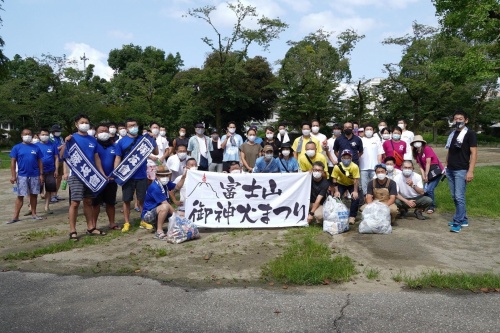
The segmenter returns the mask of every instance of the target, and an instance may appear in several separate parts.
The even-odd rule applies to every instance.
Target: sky
[[[202,42],[201,37],[215,38],[215,33],[206,22],[186,15],[188,10],[209,5],[217,7],[212,16],[215,26],[227,37],[234,23],[234,14],[227,9],[227,1],[209,0],[5,0],[0,15],[4,23],[0,28],[0,35],[5,41],[4,54],[10,58],[17,54],[23,57],[40,57],[43,53],[58,56],[66,55],[70,59],[77,60],[79,68],[83,70],[83,62],[80,58],[85,54],[88,63],[95,64],[95,74],[108,79],[112,77],[112,71],[107,64],[108,53],[112,50],[131,43],[142,47],[153,46],[171,54],[179,53],[184,62],[184,69],[202,66],[210,48]],[[250,56],[260,55],[268,59],[275,71],[279,68],[277,62],[284,57],[289,47],[286,41],[299,41],[309,34],[321,29],[332,32],[331,43],[336,45],[336,35],[348,28],[366,36],[351,53],[351,73],[354,81],[387,76],[383,71],[385,63],[397,63],[401,57],[401,47],[381,44],[385,38],[403,36],[410,33],[413,20],[423,24],[437,26],[437,20],[431,0],[253,0],[243,0],[242,2],[256,7],[259,15],[280,19],[289,25],[288,29],[280,35],[279,39],[272,41],[269,50],[265,51],[256,46],[250,49]],[[254,27],[256,22],[248,22],[247,27]]]

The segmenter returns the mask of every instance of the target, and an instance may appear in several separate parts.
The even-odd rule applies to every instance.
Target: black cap
[[[195,126],[195,128],[205,128],[205,125],[201,123],[197,123]]]
[[[218,130],[216,128],[212,128],[211,132],[212,134],[217,133],[218,135]]]
[[[55,124],[51,127],[51,130],[49,131],[54,132],[61,132],[62,130],[63,129],[59,126],[61,125]]]

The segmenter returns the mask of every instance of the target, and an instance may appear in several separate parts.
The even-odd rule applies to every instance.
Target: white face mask
[[[379,180],[384,180],[386,178],[386,174],[384,173],[379,173],[378,172],[377,177]]]
[[[87,131],[87,134],[90,136],[95,136],[95,130],[91,129]]]
[[[282,130],[279,130],[280,135],[285,135],[286,134],[286,130],[284,129],[280,129]]]
[[[23,137],[22,135],[22,139],[24,143],[31,143],[32,139],[32,136],[28,135],[24,135]]]
[[[199,168],[197,166],[193,166],[188,169],[191,170],[195,171]]]
[[[272,134],[266,134],[266,137],[268,140],[272,140],[274,138],[274,134],[270,133]]]
[[[393,140],[397,141],[401,139],[401,135],[399,134],[393,134],[392,136]]]
[[[382,137],[384,140],[390,140],[391,139],[391,135],[389,134],[383,134]]]
[[[32,145],[33,144],[37,144],[36,143],[40,142],[40,140],[35,138],[31,140]]]
[[[317,133],[318,133],[320,128],[317,126],[313,126],[312,128],[312,132],[316,134]]]
[[[79,124],[78,126],[78,130],[82,132],[87,133],[89,131],[90,125],[91,124]]]
[[[309,136],[311,131],[309,130],[302,130],[303,137],[304,136]]]
[[[159,132],[160,136],[165,137],[166,133],[165,131],[161,131]]]
[[[54,136],[58,137],[61,136],[61,132],[54,132]]]
[[[47,135],[40,135],[40,141],[46,143],[44,142],[48,142],[49,138],[49,136]]]
[[[102,132],[97,135],[98,140],[102,141],[106,141],[110,138],[110,134],[106,132]]]
[[[233,170],[229,173],[234,174],[240,174],[241,172],[241,170],[236,169],[234,170]]]
[[[116,134],[117,130],[116,128],[112,127],[110,128],[109,129],[109,133],[112,135]]]
[[[412,170],[404,169],[402,172],[404,176],[409,177],[411,176],[413,172]]]
[[[186,133],[183,131],[179,131],[179,136],[183,137],[183,135],[184,137]]]
[[[282,155],[285,156],[285,157],[290,155],[290,150],[282,150]]]
[[[315,155],[316,151],[317,150],[306,150],[306,155],[310,157],[313,157]]]
[[[380,126],[378,127],[379,131],[380,132],[387,126]]]
[[[365,130],[365,135],[367,138],[371,138],[373,135],[373,131],[371,130],[367,130],[366,132]]]
[[[135,127],[130,127],[128,130],[129,133],[133,136],[137,135],[139,130],[138,127],[134,126]]]
[[[127,132],[127,130],[125,129],[120,129],[119,131],[119,135],[122,137],[126,136]]]
[[[177,153],[177,155],[180,160],[184,160],[186,158],[187,154],[188,153],[180,152],[182,153]]]
[[[387,171],[389,172],[393,172],[394,170],[394,166],[392,165],[386,165]]]
[[[314,171],[313,170],[312,174],[315,179],[318,179],[322,177],[322,172]]]
[[[422,142],[416,142],[413,144],[415,148],[421,148],[422,146]]]
[[[398,128],[399,126],[403,131],[405,129],[405,125],[403,124],[398,124]]]
[[[151,131],[153,135],[158,135],[159,133],[159,129],[155,128],[156,129],[152,129]]]
[[[256,136],[252,136],[254,135],[250,136],[247,137],[249,141],[253,142],[256,138]]]
[[[163,177],[159,178],[160,183],[164,186],[168,184],[168,177]]]
[[[269,161],[270,160],[273,158],[273,154],[265,154],[265,160]]]
[[[236,128],[228,128],[229,133],[234,134],[236,130]]]

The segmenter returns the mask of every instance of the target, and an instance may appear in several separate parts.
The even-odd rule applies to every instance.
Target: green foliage
[[[494,290],[500,288],[500,275],[491,272],[483,273],[446,273],[435,271],[429,271],[413,277],[407,275],[402,278],[409,288],[414,289],[430,288],[449,289],[454,289],[476,291],[485,288]]]
[[[371,280],[378,279],[380,275],[380,270],[376,268],[366,268],[364,272],[367,279]]]

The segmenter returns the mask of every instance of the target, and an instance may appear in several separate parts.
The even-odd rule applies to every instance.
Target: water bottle
[[[13,193],[17,195],[18,193],[18,189],[17,184],[14,184],[12,190]]]
[[[63,180],[61,184],[61,188],[62,190],[66,190],[67,186],[67,180]]]

